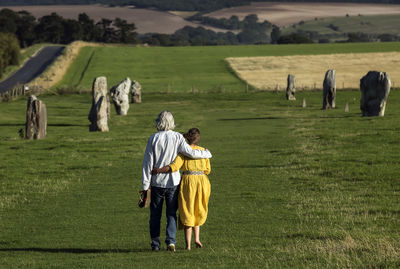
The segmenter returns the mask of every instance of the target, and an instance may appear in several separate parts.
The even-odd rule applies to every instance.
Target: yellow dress
[[[169,165],[174,173],[180,169],[183,171],[201,171],[205,173],[202,175],[187,175],[183,174],[182,176],[178,201],[179,205],[179,228],[182,229],[183,225],[192,227],[195,226],[200,226],[204,224],[206,220],[208,211],[208,204],[211,188],[209,180],[207,176],[211,172],[210,159],[191,159],[183,155],[179,154],[172,164]],[[202,147],[191,145],[193,149],[205,150]]]

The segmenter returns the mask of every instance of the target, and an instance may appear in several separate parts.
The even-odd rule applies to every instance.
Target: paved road
[[[16,84],[24,84],[30,81],[42,73],[46,68],[49,65],[54,61],[56,57],[60,55],[64,48],[64,46],[47,46],[38,52],[37,55],[28,60],[24,65],[24,66],[17,71],[12,75],[5,80],[0,83],[0,93],[1,93],[13,88]]]

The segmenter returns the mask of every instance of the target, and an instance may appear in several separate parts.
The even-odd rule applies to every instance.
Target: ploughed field
[[[382,44],[347,44],[327,45],[166,48],[106,47],[85,48],[71,67],[63,81],[89,89],[94,76],[107,75],[110,87],[128,75],[142,84],[143,103],[132,105],[127,116],[117,116],[113,108],[107,133],[89,133],[88,115],[91,105],[90,93],[58,95],[55,90],[38,97],[47,104],[48,118],[47,138],[43,140],[27,141],[19,138],[18,131],[25,124],[26,99],[0,103],[0,217],[0,261],[4,268],[32,267],[37,268],[155,267],[162,263],[165,268],[265,267],[282,268],[400,267],[400,243],[398,239],[400,192],[399,169],[400,94],[396,89],[390,93],[384,117],[360,117],[360,91],[353,90],[337,92],[337,109],[322,111],[322,91],[301,91],[296,93],[296,101],[287,101],[283,92],[244,92],[245,85],[232,72],[225,61],[225,57],[342,53],[395,51],[399,43]],[[177,233],[177,253],[150,251],[148,224],[149,211],[137,208],[138,192],[141,187],[141,164],[148,137],[155,132],[154,120],[159,112],[165,109],[173,112],[179,133],[198,126],[202,135],[200,145],[212,150],[211,193],[208,220],[202,228],[201,238],[205,248],[184,252],[183,231]],[[198,87],[194,94],[190,90],[192,83]],[[344,112],[345,103],[349,103],[349,112]],[[168,81],[171,86],[167,94],[165,86]],[[304,98],[308,106],[301,107]]]
[[[100,21],[103,18],[113,20],[118,17],[125,20],[129,23],[134,23],[138,33],[155,33],[172,34],[177,30],[187,26],[197,27],[201,25],[187,21],[181,16],[183,14],[176,15],[173,13],[148,9],[135,8],[131,6],[121,7],[111,7],[100,5],[46,5],[44,6],[14,6],[0,7],[0,8],[8,8],[17,11],[25,10],[29,12],[37,18],[47,15],[49,15],[53,12],[55,12],[62,17],[77,20],[80,13],[85,13],[96,22]],[[224,31],[224,30],[206,26],[202,27],[216,31]]]
[[[212,12],[206,15],[217,18],[228,18],[235,15],[242,19],[249,14],[257,14],[260,20],[267,20],[281,27],[283,27],[303,21],[332,17],[343,17],[347,15],[353,16],[364,15],[362,16],[375,15],[379,15],[400,14],[400,5],[354,3],[270,3],[263,2],[261,3],[254,2],[250,5],[223,9]]]

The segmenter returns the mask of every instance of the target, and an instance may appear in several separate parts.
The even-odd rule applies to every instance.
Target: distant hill
[[[400,0],[322,0],[290,0],[286,1],[278,0],[271,0],[267,1],[261,0],[251,0],[253,1],[245,0],[38,0],[34,1],[30,0],[0,0],[0,5],[4,6],[11,5],[46,5],[69,4],[96,4],[119,5],[134,5],[143,8],[156,8],[162,10],[196,11],[210,11],[230,7],[250,4],[250,2],[322,2],[320,3],[329,2],[335,2],[372,3],[395,4],[400,4]]]

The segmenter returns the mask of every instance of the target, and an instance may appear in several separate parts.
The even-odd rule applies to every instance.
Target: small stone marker
[[[25,131],[25,139],[43,139],[46,137],[47,125],[47,113],[46,106],[41,100],[37,99],[35,95],[31,95],[28,99],[27,106],[26,118]]]
[[[141,86],[139,82],[135,80],[132,82],[131,91],[131,97],[132,95],[131,102],[134,103],[140,103],[142,102],[141,97],[142,93],[141,90]],[[167,93],[170,92],[170,86],[168,83]]]
[[[331,69],[326,72],[325,77],[323,83],[323,109],[328,109],[335,108],[336,90],[336,80],[335,75],[336,71]]]
[[[108,120],[109,116],[110,106],[107,95],[107,81],[106,77],[98,77],[94,79],[92,90],[92,106],[88,118],[91,123],[89,130],[92,131],[98,131],[105,132],[109,131],[108,124]]]
[[[287,100],[296,100],[295,95],[295,90],[296,92],[295,85],[295,76],[291,74],[289,74],[287,78],[287,83],[286,96]]]
[[[112,99],[118,115],[127,115],[127,113],[129,109],[129,94],[131,86],[131,82],[130,78],[127,78],[121,82],[110,89],[110,94]]]
[[[361,99],[360,104],[360,108],[362,112],[362,116],[384,116],[387,99],[390,92],[391,82],[389,76],[384,72],[373,71],[369,71],[360,81]]]
[[[347,102],[345,106],[344,112],[349,112],[349,105]]]
[[[306,106],[306,100],[307,99],[303,98],[302,107],[305,108],[306,108],[307,104]]]

